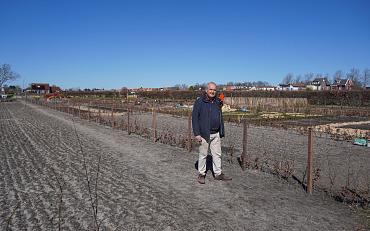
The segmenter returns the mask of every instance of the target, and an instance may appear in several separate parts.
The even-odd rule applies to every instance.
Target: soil
[[[135,135],[128,135],[126,131],[115,130],[53,110],[20,102],[0,103],[0,156],[0,230],[51,230],[59,228],[63,230],[94,230],[96,220],[102,230],[295,230],[346,230],[367,229],[367,221],[347,205],[337,202],[319,191],[315,191],[311,196],[306,194],[298,184],[290,183],[273,175],[255,170],[243,170],[225,154],[223,170],[234,179],[230,182],[217,182],[208,173],[205,185],[197,184],[194,164],[197,158],[196,152],[189,153],[182,149],[154,142]],[[256,154],[269,146],[262,143],[266,140],[277,144],[269,147],[279,152],[302,158],[302,141],[297,142],[299,135],[273,129],[252,128],[248,131],[253,138],[249,141],[251,154]],[[370,163],[361,150],[342,144],[338,145],[325,138],[322,143],[327,143],[334,152],[326,154],[338,156],[338,150],[344,149],[344,154],[349,155],[348,150],[354,150],[354,156],[358,156],[362,164]],[[223,141],[229,145],[234,143],[236,148],[241,148],[236,143],[240,138],[241,127],[227,124],[228,138]],[[186,120],[167,116],[170,121],[177,121],[173,126],[186,124]],[[92,200],[97,208],[97,219],[93,217]],[[158,125],[174,128],[163,122]],[[295,146],[300,148],[300,152],[296,152]]]
[[[369,130],[370,132],[370,122],[366,123],[360,124],[352,124],[341,126],[341,128],[347,128],[356,129],[365,130]]]
[[[290,120],[281,121],[280,123],[288,125],[301,126],[312,126],[323,125],[331,123],[338,123],[355,122],[359,122],[369,120],[369,118],[367,117],[353,116],[316,116],[318,117],[304,119]]]

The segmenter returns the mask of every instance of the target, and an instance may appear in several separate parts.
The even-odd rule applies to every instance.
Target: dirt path
[[[255,171],[242,171],[234,164],[225,163],[224,169],[234,180],[228,183],[215,181],[207,176],[205,185],[200,185],[195,181],[196,173],[194,163],[197,157],[195,152],[190,154],[184,150],[161,144],[156,144],[136,136],[129,136],[124,132],[82,121],[65,114],[31,105],[16,103],[0,103],[0,156],[0,229],[21,230],[56,230],[59,224],[63,230],[91,230],[94,226],[93,214],[84,166],[84,156],[91,184],[92,195],[95,196],[95,179],[98,174],[97,194],[98,198],[98,220],[103,230],[290,230],[353,230],[363,227],[363,220],[346,206],[320,194],[307,196],[299,186],[290,184],[271,175]]]

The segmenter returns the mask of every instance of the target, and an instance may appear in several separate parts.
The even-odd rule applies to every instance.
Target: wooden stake
[[[313,186],[313,143],[312,128],[309,128],[308,133],[308,149],[307,168],[307,192],[310,194],[312,194]]]
[[[157,140],[157,117],[156,119],[157,115],[156,110],[157,109],[153,108],[152,117],[152,121],[153,137],[153,141],[156,142]]]
[[[111,115],[111,123],[113,130],[115,128],[114,119],[114,105],[112,102]]]
[[[91,118],[90,111],[91,101],[89,101],[88,108],[88,121],[90,121],[90,116]]]
[[[247,153],[247,130],[248,124],[246,120],[243,120],[243,150],[241,158],[242,170],[245,170],[248,156]]]
[[[188,136],[187,142],[187,146],[188,152],[191,152],[192,148],[192,142],[191,138],[192,130],[191,131],[192,127],[192,114],[193,113],[189,112],[188,121],[188,132],[187,136]]]
[[[127,108],[127,127],[128,135],[132,134],[131,133],[130,126],[130,112],[131,110],[129,106]]]

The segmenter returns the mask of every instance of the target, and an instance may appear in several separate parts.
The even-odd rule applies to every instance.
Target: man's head
[[[213,98],[216,96],[216,92],[217,88],[216,84],[213,82],[209,82],[207,85],[206,94],[207,92],[208,97]]]

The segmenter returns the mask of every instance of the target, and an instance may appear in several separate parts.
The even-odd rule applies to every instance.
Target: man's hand
[[[200,135],[196,135],[198,136],[195,136],[195,140],[200,143],[202,142],[202,137]]]

